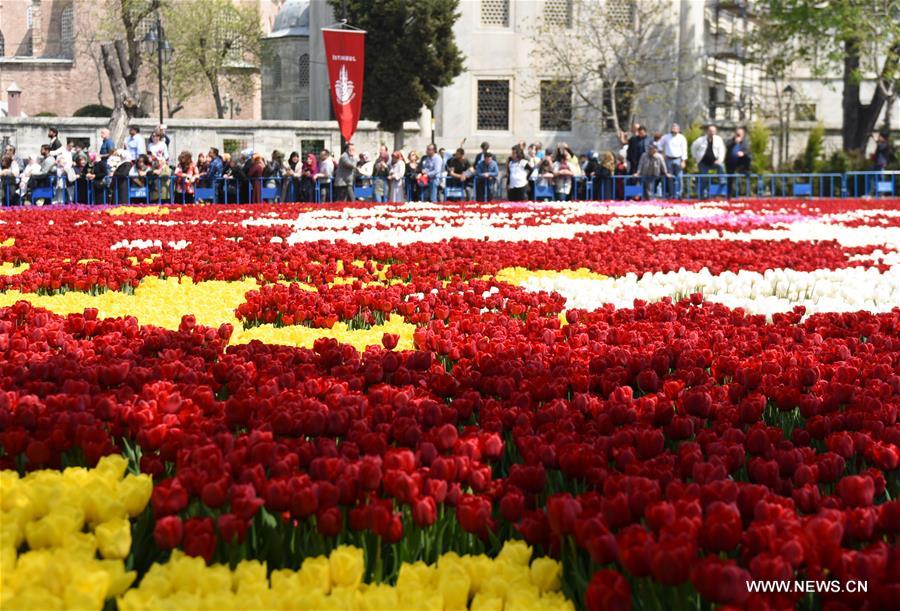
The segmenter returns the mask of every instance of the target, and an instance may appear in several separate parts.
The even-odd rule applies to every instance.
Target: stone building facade
[[[263,119],[302,120],[328,120],[331,116],[327,71],[322,37],[318,29],[335,21],[329,5],[323,0],[286,0],[275,18],[271,31],[264,40],[266,60],[262,68],[261,102]]]
[[[81,107],[91,104],[111,105],[112,97],[100,54],[100,43],[104,40],[102,25],[105,19],[109,0],[0,0],[0,98],[5,102],[7,89],[13,82],[22,89],[22,112],[30,116],[42,113],[69,117]],[[215,106],[211,93],[206,91],[186,101],[184,108],[175,115],[179,118],[203,118],[215,116]],[[150,117],[158,114],[158,85],[146,68],[140,79],[141,105]],[[258,4],[263,32],[269,34],[284,0],[234,0]],[[241,110],[237,118],[252,120],[261,118],[261,97],[258,85],[253,96],[235,99]],[[151,17],[140,24],[135,38],[142,39],[155,22]],[[155,61],[155,57],[144,57],[144,63]]]

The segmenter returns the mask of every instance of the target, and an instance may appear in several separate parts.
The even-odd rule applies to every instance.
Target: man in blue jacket
[[[475,186],[475,197],[476,201],[490,201],[492,197],[492,192],[499,173],[499,167],[490,151],[486,151],[481,159],[477,164],[475,170],[474,182]]]
[[[421,162],[420,180],[423,182],[427,180],[427,188],[421,189],[421,198],[424,202],[427,196],[427,201],[433,202],[437,201],[438,188],[443,170],[443,159],[438,155],[434,144],[429,144],[426,148],[426,153]]]
[[[224,164],[217,148],[211,147],[209,150],[209,165],[206,173],[201,178],[206,185],[215,189],[215,196],[217,201],[222,201],[221,179],[224,174]]]
[[[751,154],[744,127],[739,127],[735,132],[734,137],[728,142],[725,164],[727,174],[736,174],[749,175],[751,170]],[[728,178],[728,193],[734,195],[738,193],[735,190],[735,178]],[[737,185],[739,190],[741,185]]]

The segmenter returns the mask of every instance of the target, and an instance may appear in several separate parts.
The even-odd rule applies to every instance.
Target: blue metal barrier
[[[449,201],[459,201],[468,199],[467,189],[464,181],[450,177],[446,178],[446,184],[444,190],[445,199]]]
[[[496,179],[492,177],[488,178],[477,176],[473,176],[473,184],[476,201],[491,201],[494,196],[494,190],[496,183]]]
[[[534,179],[533,182],[534,198],[537,201],[552,200],[555,198],[555,191],[553,183],[546,179]]]
[[[332,180],[328,179],[316,179],[315,202],[318,203],[322,203],[322,199],[327,188],[328,197],[327,202],[333,202],[333,187]]]
[[[843,192],[843,174],[832,174],[796,173],[794,174],[774,174],[758,176],[758,185],[756,196],[787,197],[840,197]]]
[[[864,197],[868,196],[881,197],[891,197],[899,194],[900,186],[898,179],[899,171],[867,171],[865,172],[849,172],[845,174],[846,194],[852,197]]]
[[[10,206],[27,202],[121,205],[130,203],[153,204],[188,204],[194,201],[217,203],[267,203],[299,201],[310,198],[317,203],[334,201],[332,181],[320,180],[308,191],[301,189],[301,183],[294,177],[276,177],[245,179],[229,177],[197,183],[192,192],[178,177],[149,174],[143,177],[115,174],[99,180],[88,180],[82,176],[72,184],[62,175],[34,176],[26,188],[22,189],[18,180],[9,176],[0,177],[0,206]],[[648,185],[648,196],[652,198],[695,200],[703,198],[766,197],[894,197],[900,195],[900,172],[849,172],[845,174],[726,174],[718,175],[686,174],[673,178],[659,177]],[[644,198],[644,183],[641,177],[619,175],[610,177],[573,177],[569,199],[603,200]],[[498,179],[474,176],[468,184],[449,178],[443,191],[444,199],[458,202],[472,197],[481,202],[500,197]],[[389,200],[390,185],[385,177],[366,177],[355,188],[355,199],[374,201],[380,191]],[[554,179],[544,184],[539,180],[531,180],[531,198],[536,201],[557,199]],[[412,199],[412,185],[407,182],[407,198]]]

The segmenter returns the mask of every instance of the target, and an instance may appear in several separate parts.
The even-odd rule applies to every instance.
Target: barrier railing
[[[34,175],[24,184],[15,176],[0,176],[0,205],[11,206],[24,203],[41,204],[83,204],[87,205],[225,203],[333,202],[343,197],[330,180],[313,180],[307,177],[280,177],[242,178],[230,176],[209,180],[203,177],[191,179],[169,175],[115,175],[89,181],[84,175],[71,182],[65,176]],[[530,200],[618,200],[663,198],[681,200],[740,197],[900,197],[900,172],[849,172],[844,174],[832,173],[766,174],[684,174],[672,177],[637,177],[626,175],[602,177],[572,176],[568,188],[556,179],[531,179],[528,194]],[[468,200],[487,201],[503,198],[504,180],[473,175],[467,182],[448,178],[435,199],[458,201]],[[390,201],[393,185],[386,177],[361,177],[356,182],[349,198],[358,201]],[[431,198],[430,188],[406,179],[402,187],[406,201]]]
[[[900,194],[900,172],[894,171],[869,171],[867,172],[846,172],[845,177],[845,190],[847,195],[853,197],[863,197],[867,196],[878,197],[892,197]]]

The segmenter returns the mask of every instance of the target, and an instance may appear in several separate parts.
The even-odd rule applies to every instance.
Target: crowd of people
[[[98,151],[85,150],[72,142],[62,145],[57,128],[48,129],[48,141],[36,156],[20,157],[14,145],[8,144],[0,157],[0,195],[4,204],[81,203],[123,203],[134,201],[190,203],[199,200],[241,203],[268,200],[291,202],[374,200],[379,201],[489,200],[499,196],[504,186],[507,200],[624,199],[628,188],[637,189],[644,200],[660,196],[679,197],[683,191],[682,176],[692,156],[701,175],[716,174],[719,178],[697,181],[698,196],[708,196],[711,184],[727,184],[733,194],[735,177],[750,174],[752,157],[746,131],[739,127],[726,143],[713,124],[690,144],[675,122],[667,134],[650,134],[644,125],[634,122],[629,133],[620,133],[618,151],[575,153],[565,141],[546,149],[540,142],[515,144],[501,163],[485,141],[471,163],[462,147],[451,153],[430,143],[421,156],[416,150],[392,152],[383,144],[375,155],[358,151],[352,142],[346,143],[337,158],[327,149],[303,155],[275,150],[268,159],[250,148],[232,156],[213,147],[194,156],[189,150],[175,155],[164,124],[145,137],[137,126],[131,126],[121,147],[111,140],[109,130],[100,130]],[[876,143],[875,163],[888,164],[890,148],[887,134],[879,134]]]

